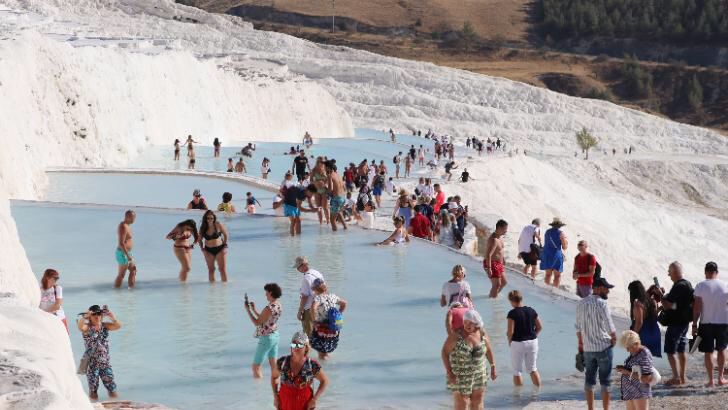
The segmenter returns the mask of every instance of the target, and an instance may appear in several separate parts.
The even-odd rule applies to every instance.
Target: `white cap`
[[[475,324],[479,327],[483,328],[483,321],[480,315],[476,310],[472,309],[465,312],[463,319],[464,321],[468,321]]]

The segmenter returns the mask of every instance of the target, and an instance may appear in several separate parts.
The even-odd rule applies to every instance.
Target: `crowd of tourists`
[[[647,409],[653,388],[662,377],[654,367],[654,358],[666,354],[673,374],[663,382],[671,387],[686,385],[687,352],[696,349],[703,353],[708,386],[728,384],[724,375],[725,350],[728,345],[728,284],[718,278],[718,265],[709,261],[704,268],[705,280],[694,286],[684,278],[682,264],[673,261],[666,270],[672,285],[668,292],[656,276],[649,286],[637,280],[628,285],[631,326],[618,336],[607,299],[612,287],[585,239],[577,243],[578,254],[574,258],[572,277],[579,301],[576,310],[576,368],[585,373],[584,390],[589,409],[593,409],[598,378],[604,408],[610,407],[612,372],[620,374],[620,396],[629,409]],[[336,160],[321,156],[310,159],[300,147],[295,153],[291,170],[286,173],[272,207],[290,219],[290,236],[301,235],[301,212],[315,213],[320,223],[347,229],[347,221],[373,218],[384,194],[395,197],[392,217],[395,230],[380,244],[400,244],[414,237],[460,248],[468,221],[468,206],[463,206],[458,195],[447,197],[441,184],[422,177],[412,192],[394,186],[394,178],[399,178],[401,153],[393,158],[395,177],[390,177],[385,161],[352,163],[339,175]],[[322,273],[312,268],[306,256],[298,256],[291,267],[302,275],[296,317],[302,325],[293,332],[287,354],[279,357],[282,288],[275,282],[263,285],[265,301],[261,308],[246,294],[243,308],[254,326],[258,343],[252,362],[252,376],[261,379],[265,360],[270,367],[274,406],[279,409],[294,410],[313,409],[330,384],[323,366],[339,344],[348,302],[333,292]],[[441,352],[447,389],[452,393],[454,409],[482,409],[487,383],[498,378],[496,359],[484,322],[473,301],[473,292],[462,265],[456,265],[442,288],[439,303],[445,309],[445,340]],[[208,267],[208,281],[227,281],[228,230],[196,188],[187,209],[204,211],[199,226],[193,218],[178,223],[165,237],[173,242],[172,251],[180,264],[179,281],[187,281],[194,247],[199,246]],[[121,329],[121,323],[107,306],[91,305],[76,322],[86,348],[78,370],[87,377],[90,399],[98,399],[99,378],[111,397],[117,397],[117,388],[110,360],[109,332]],[[543,329],[543,320],[516,289],[506,294],[511,306],[503,325],[507,330],[513,385],[523,386],[525,372],[535,387],[542,384],[537,365],[539,349],[538,338]],[[561,218],[554,218],[543,234],[539,217],[521,229],[518,241],[519,258],[523,261],[522,275],[534,280],[542,269],[545,284],[561,288],[565,254],[569,244]],[[490,298],[497,298],[507,285],[504,235],[508,232],[508,222],[499,219],[487,240],[482,269],[491,281]],[[120,288],[128,273],[128,287],[135,287],[137,271],[132,230],[136,215],[129,209],[117,227],[117,276],[113,286]],[[55,315],[68,330],[59,271],[47,268],[41,280],[41,309]],[[405,155],[405,178],[417,158],[417,165],[425,168],[424,155],[455,157],[451,141],[428,132],[426,138],[437,139],[434,153],[413,148]],[[500,139],[485,141],[472,137],[465,142],[478,151],[505,149]],[[225,192],[216,212],[235,213],[231,193]],[[628,352],[623,365],[613,366],[613,348],[618,344]],[[253,213],[260,204],[249,191],[246,195],[246,212]],[[194,141],[190,135],[186,141],[189,159],[194,167]],[[308,150],[314,141],[308,133],[303,141]],[[180,141],[175,140],[175,160],[179,157]],[[215,157],[219,156],[220,141],[215,141]],[[659,325],[667,327],[663,340]],[[317,351],[317,358],[310,357],[311,350]]]

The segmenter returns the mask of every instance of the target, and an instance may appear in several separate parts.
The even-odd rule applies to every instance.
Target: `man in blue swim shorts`
[[[294,185],[283,189],[282,193],[283,197],[284,215],[289,218],[291,223],[290,228],[290,236],[301,235],[301,212],[321,212],[321,208],[306,208],[302,206],[303,201],[311,197],[316,194],[316,188],[314,185],[310,185],[304,189],[299,186]]]
[[[134,222],[136,217],[135,212],[128,209],[125,213],[124,220],[118,225],[117,232],[117,237],[118,241],[115,256],[118,266],[118,272],[114,284],[114,288],[120,288],[127,271],[129,270],[128,287],[133,288],[135,284],[137,268],[131,251],[133,247],[133,243],[131,226]]]
[[[337,231],[337,220],[341,222],[343,229],[347,229],[343,212],[343,209],[346,202],[346,190],[343,178],[338,174],[336,165],[334,160],[325,161],[325,166],[328,174],[327,183],[327,189],[330,196],[329,206],[330,208],[330,221],[333,231]]]

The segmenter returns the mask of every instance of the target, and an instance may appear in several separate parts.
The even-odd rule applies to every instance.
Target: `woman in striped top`
[[[649,409],[649,399],[652,395],[651,388],[651,384],[653,376],[653,359],[649,349],[642,345],[639,336],[636,332],[627,330],[623,332],[620,338],[620,345],[628,351],[630,355],[625,361],[623,366],[617,366],[617,370],[621,375],[621,398],[626,401],[628,410]]]

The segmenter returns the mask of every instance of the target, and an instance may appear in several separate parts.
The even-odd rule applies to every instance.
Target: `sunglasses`
[[[301,349],[305,347],[305,344],[295,343],[291,343],[291,348],[296,349]]]
[[[52,277],[51,278],[51,279],[58,280],[61,278],[58,276],[54,276]]]

